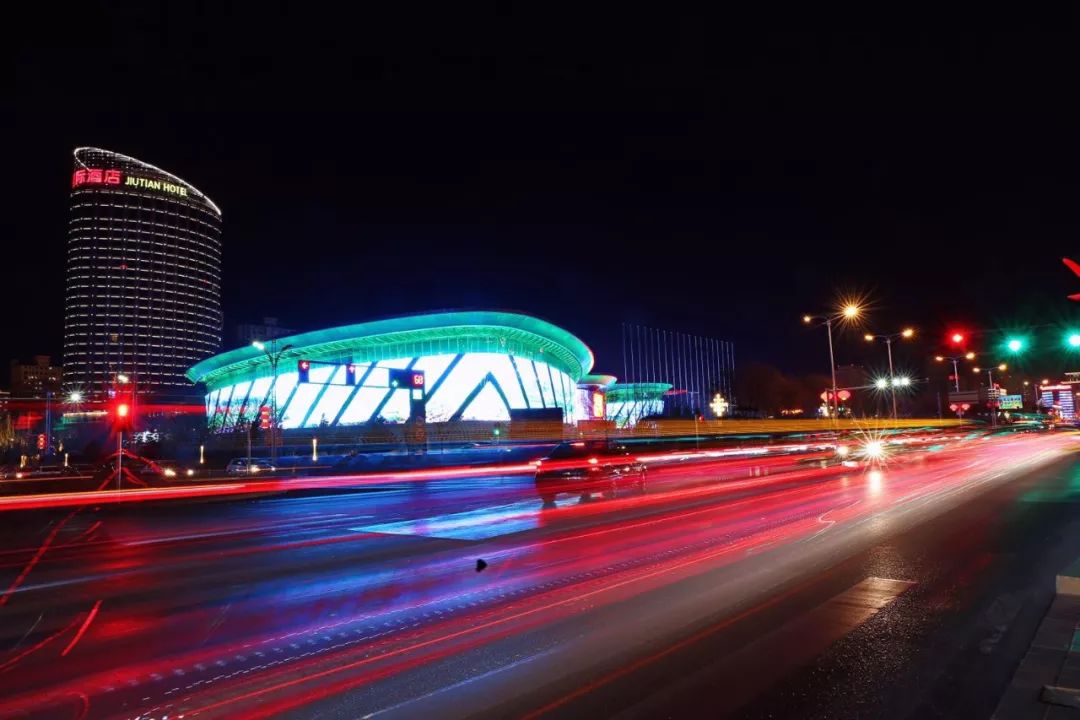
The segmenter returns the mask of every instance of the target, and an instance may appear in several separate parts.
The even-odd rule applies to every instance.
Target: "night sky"
[[[0,335],[0,359],[61,350],[66,217],[73,147],[90,144],[128,154],[178,174],[209,195],[223,210],[225,337],[230,343],[234,324],[277,315],[286,326],[310,329],[438,308],[506,308],[541,316],[578,334],[596,350],[599,370],[621,372],[620,323],[631,322],[734,340],[738,362],[765,361],[796,372],[828,369],[824,338],[802,327],[800,315],[829,306],[839,292],[863,293],[871,300],[870,329],[890,333],[909,323],[919,328],[922,342],[902,350],[902,361],[918,366],[952,323],[993,331],[1080,321],[1080,305],[1064,299],[1080,287],[1059,258],[1080,258],[1080,120],[1076,98],[1076,18],[865,16],[665,16],[656,4],[646,14],[562,15],[545,5],[531,13],[466,16],[431,13],[415,5],[404,16],[300,12],[267,3],[230,11],[195,3],[137,3],[120,10],[80,3],[20,27],[5,179],[11,227],[6,249],[6,331]],[[880,361],[861,341],[861,331],[839,341],[837,362]],[[1031,355],[1032,372],[1061,368],[1060,352]]]

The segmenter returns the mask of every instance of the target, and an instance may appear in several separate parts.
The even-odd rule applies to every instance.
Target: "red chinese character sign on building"
[[[259,425],[260,429],[270,429],[271,425],[271,417],[270,408],[267,406],[261,406],[259,410]]]
[[[89,184],[120,185],[122,181],[122,174],[120,170],[114,169],[87,168],[74,171],[72,178],[72,188]]]

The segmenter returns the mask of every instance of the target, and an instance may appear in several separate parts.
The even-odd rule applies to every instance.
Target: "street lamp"
[[[853,320],[861,314],[861,308],[853,303],[848,303],[842,307],[838,313],[813,315],[803,315],[804,324],[810,324],[815,320],[821,320],[827,329],[827,333],[830,362],[830,370],[832,387],[833,419],[837,418],[839,401],[837,394],[836,368],[832,336],[832,322],[837,319],[849,321]]]
[[[889,367],[889,384],[891,391],[891,395],[892,413],[894,421],[897,419],[897,406],[895,389],[897,385],[897,379],[894,374],[893,362],[891,350],[892,341],[899,338],[908,339],[914,337],[915,333],[913,328],[908,327],[903,329],[899,333],[877,335],[869,334],[864,335],[864,339],[868,342],[872,342],[877,339],[882,339],[886,341]],[[909,381],[903,385],[910,384],[910,379],[904,378]]]
[[[77,404],[82,402],[83,396],[80,391],[72,391],[68,397],[68,401],[73,404]]]
[[[970,351],[961,356],[947,356],[939,355],[935,356],[935,362],[942,362],[948,361],[952,363],[953,369],[954,388],[957,393],[960,393],[959,382],[958,362],[962,359],[973,360],[976,358],[976,353]]]
[[[993,405],[994,401],[993,395],[994,393],[993,368],[986,368],[988,379],[987,402],[990,413],[992,427],[996,426],[996,411]],[[1009,366],[1005,363],[1000,363],[996,369],[1001,372],[1006,372]],[[978,367],[974,367],[973,372],[977,374],[982,370]]]
[[[252,342],[252,347],[264,353],[270,363],[272,372],[271,391],[271,406],[272,420],[270,429],[271,445],[271,464],[276,466],[277,454],[277,443],[276,439],[278,422],[279,422],[276,399],[277,393],[276,384],[278,363],[283,355],[292,348],[293,344],[288,344],[278,350],[276,339],[271,339],[269,349],[264,342],[256,340]]]

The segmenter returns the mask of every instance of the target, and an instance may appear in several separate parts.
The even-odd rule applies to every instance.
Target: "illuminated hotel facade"
[[[76,148],[71,186],[65,305],[64,388],[92,400],[105,397],[118,374],[128,375],[138,392],[165,396],[186,395],[194,390],[184,371],[220,350],[222,329],[221,292],[221,211],[207,196],[181,178],[132,157],[97,148]]]

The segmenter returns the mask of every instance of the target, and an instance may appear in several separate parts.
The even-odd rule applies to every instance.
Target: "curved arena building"
[[[93,399],[104,398],[118,373],[131,376],[139,393],[172,394],[193,391],[184,373],[192,364],[220,351],[222,324],[221,297],[221,211],[207,196],[181,178],[132,157],[97,148],[82,147],[75,150],[71,190],[66,285],[64,347],[64,385]]]
[[[591,350],[573,334],[545,321],[522,314],[490,311],[466,311],[416,315],[308,332],[267,342],[262,348],[247,346],[205,359],[186,372],[192,382],[205,384],[207,421],[212,430],[224,431],[255,419],[271,407],[285,429],[344,426],[373,422],[400,423],[412,419],[440,422],[464,420],[509,421],[512,411],[539,411],[546,417],[561,417],[565,423],[579,419],[578,382],[591,371],[594,359]]]

